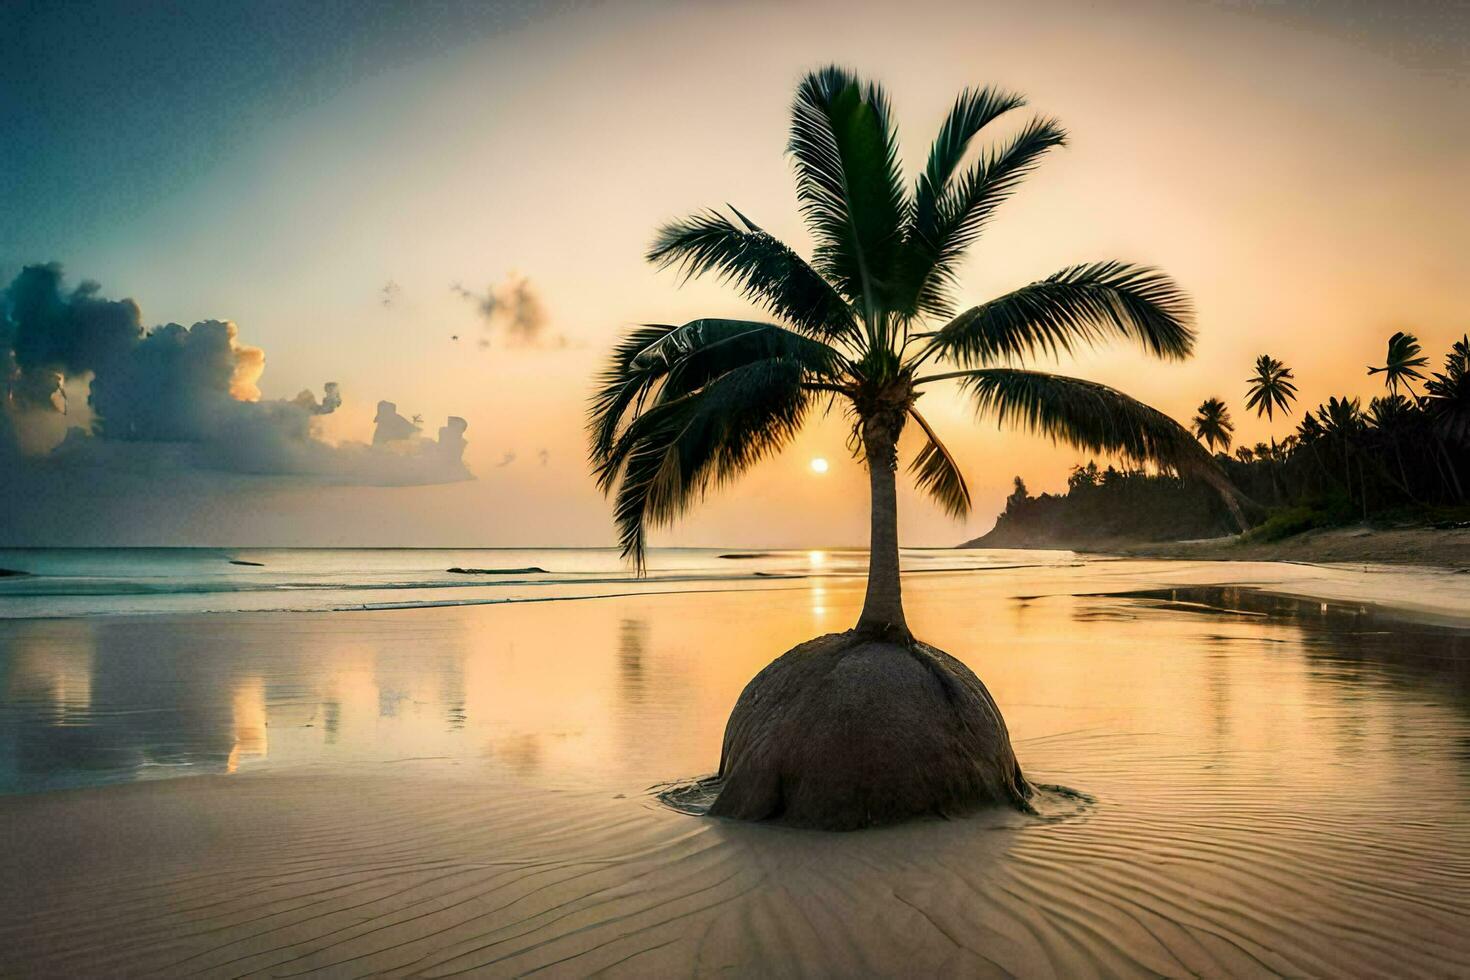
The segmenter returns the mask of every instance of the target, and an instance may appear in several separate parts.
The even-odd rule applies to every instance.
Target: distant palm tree
[[[1313,445],[1325,435],[1324,429],[1316,416],[1310,412],[1306,412],[1297,428],[1296,437],[1301,445]]]
[[[1431,429],[1449,476],[1449,481],[1456,498],[1462,501],[1467,498],[1458,474],[1456,459],[1449,454],[1445,444],[1449,442],[1463,448],[1470,447],[1470,336],[1463,336],[1456,342],[1446,357],[1444,371],[1435,373],[1425,384],[1424,410],[1430,418]]]
[[[1422,355],[1421,347],[1415,336],[1399,330],[1391,336],[1388,343],[1386,364],[1378,367],[1369,366],[1368,375],[1384,373],[1386,386],[1391,395],[1397,395],[1401,386],[1413,394],[1410,379],[1423,380],[1425,375],[1418,369],[1428,364],[1428,358]]]
[[[1426,384],[1425,408],[1437,430],[1445,439],[1463,446],[1470,446],[1470,335],[1456,341],[1446,358],[1444,371],[1435,373]]]
[[[1248,380],[1247,408],[1255,410],[1258,416],[1263,415],[1270,420],[1274,420],[1274,411],[1280,410],[1285,414],[1290,414],[1290,407],[1297,395],[1293,372],[1280,361],[1263,353],[1256,360],[1254,373]]]
[[[1242,463],[1247,464],[1251,463],[1256,458],[1254,452],[1250,447],[1242,446],[1237,448],[1234,455],[1237,460]]]
[[[807,74],[796,91],[788,143],[802,212],[816,247],[810,263],[738,211],[708,211],[662,227],[647,256],[651,262],[680,268],[686,278],[711,272],[732,282],[782,324],[721,319],[637,328],[616,345],[591,405],[592,462],[602,490],[614,494],[623,554],[642,565],[649,526],[669,523],[706,494],[787,445],[812,412],[840,404],[852,422],[851,444],[870,474],[871,514],[868,588],[859,627],[907,633],[900,589],[895,480],[899,437],[910,420],[919,428],[920,446],[910,465],[916,483],[953,516],[967,514],[971,498],[958,464],[915,403],[932,384],[954,380],[979,413],[1099,453],[1113,453],[1207,476],[1236,504],[1207,451],[1170,417],[1100,383],[1010,366],[1034,354],[1054,355],[1113,339],[1130,339],[1156,358],[1183,359],[1194,350],[1190,306],[1183,291],[1161,272],[1114,261],[1074,266],[960,313],[954,292],[962,258],[997,209],[1066,134],[1054,119],[1035,118],[962,170],[969,145],[987,124],[1025,104],[1021,96],[991,88],[963,91],[950,109],[915,185],[905,188],[888,99],[883,89],[835,66]],[[957,370],[924,375],[919,370],[927,361],[950,362]]]
[[[1292,371],[1276,358],[1263,354],[1257,358],[1254,374],[1247,380],[1248,386],[1247,408],[1254,409],[1259,417],[1263,415],[1270,420],[1274,420],[1274,411],[1279,410],[1288,415],[1297,393]],[[1260,443],[1256,450],[1256,458],[1271,464],[1268,468],[1273,494],[1278,501],[1282,500],[1283,494],[1280,477],[1276,467],[1277,455],[1273,438],[1270,448]]]
[[[1366,489],[1360,452],[1360,441],[1365,426],[1358,399],[1345,396],[1340,399],[1334,396],[1316,410],[1325,440],[1337,448],[1341,456],[1344,473],[1344,481],[1350,500],[1353,496],[1352,464],[1355,459],[1358,463],[1359,483],[1365,515],[1367,510]]]
[[[1325,405],[1319,406],[1316,413],[1326,435],[1346,443],[1355,443],[1362,430],[1364,423],[1359,399],[1345,396],[1343,398],[1331,397]]]
[[[1202,402],[1192,422],[1194,434],[1206,444],[1213,453],[1218,447],[1220,451],[1228,452],[1232,442],[1234,429],[1229,410],[1220,398],[1211,397]]]
[[[1364,418],[1365,424],[1391,445],[1399,474],[1399,479],[1395,480],[1379,463],[1379,468],[1390,482],[1396,483],[1398,487],[1411,501],[1420,502],[1413,489],[1413,483],[1403,456],[1402,445],[1412,432],[1416,416],[1420,414],[1418,408],[1402,395],[1394,392],[1386,396],[1372,398]]]

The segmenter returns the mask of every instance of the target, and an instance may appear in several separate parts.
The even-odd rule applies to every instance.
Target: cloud
[[[323,415],[330,414],[338,408],[342,402],[339,385],[335,382],[327,382],[324,386],[324,392],[321,401],[317,401],[314,394],[309,390],[304,390],[297,395],[293,402],[312,415]]]
[[[86,282],[67,293],[59,264],[27,266],[0,295],[0,451],[12,468],[47,465],[102,478],[117,470],[161,475],[187,469],[309,478],[326,482],[372,485],[435,484],[472,478],[463,463],[465,420],[452,417],[437,439],[428,439],[389,402],[381,402],[372,444],[327,442],[318,434],[316,420],[337,410],[344,400],[338,383],[326,382],[320,399],[307,390],[290,399],[262,399],[258,384],[266,366],[264,350],[241,343],[235,323],[207,319],[187,327],[172,323],[145,330],[135,301],[103,299],[96,283]],[[70,404],[84,390],[85,406]]]
[[[567,347],[569,341],[562,335],[548,332],[549,321],[543,302],[527,277],[513,272],[502,282],[488,286],[483,292],[476,292],[457,282],[451,285],[451,290],[472,304],[481,321],[482,334],[478,344],[482,350],[498,344],[509,347]]]

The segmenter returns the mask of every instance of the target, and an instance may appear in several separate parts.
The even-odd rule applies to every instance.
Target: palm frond
[[[735,211],[744,228],[712,210],[664,225],[658,232],[645,258],[662,268],[677,267],[685,280],[711,272],[738,284],[743,294],[798,330],[813,336],[831,339],[853,335],[855,328],[853,313],[840,294],[808,264],[797,253]]]
[[[692,393],[722,375],[743,366],[768,361],[793,364],[806,379],[821,380],[838,374],[846,361],[830,346],[772,324],[743,320],[699,319],[679,326],[649,325],[633,329],[616,345],[592,395],[588,412],[592,463],[600,470],[608,461],[629,413],[636,415],[646,405],[662,403]]]
[[[910,465],[917,486],[932,496],[949,515],[957,519],[969,516],[971,500],[967,485],[957,462],[922,415],[912,408],[909,413],[925,434],[925,444]]]
[[[973,397],[978,414],[993,416],[999,424],[1017,426],[1092,453],[1111,453],[1136,462],[1150,462],[1180,472],[1207,474],[1217,472],[1211,456],[1184,427],[1165,414],[1104,384],[1042,372],[1005,368],[991,368],[965,372],[959,384]]]
[[[1112,335],[1135,340],[1156,357],[1181,359],[1193,353],[1192,309],[1186,294],[1172,279],[1154,269],[1117,262],[1074,266],[960,314],[934,334],[928,349],[967,367],[985,365],[1041,352],[1053,355],[1069,352],[1079,343],[1093,345]]]
[[[834,66],[810,73],[800,84],[793,105],[788,150],[795,162],[797,191],[803,213],[817,245],[814,266],[872,321],[887,308],[886,295],[900,247],[902,223],[907,205],[898,162],[896,136],[886,95],[876,84],[863,85],[853,73]]]
[[[713,488],[742,474],[756,463],[787,445],[798,431],[814,396],[803,387],[803,369],[792,361],[764,360],[730,370],[695,392],[652,406],[634,419],[616,441],[597,473],[605,492],[616,488],[614,515],[624,558],[632,558],[641,573],[645,560],[647,533],[651,527],[669,524]]]
[[[604,370],[598,376],[588,407],[587,422],[590,439],[590,458],[595,468],[604,463],[612,450],[625,416],[638,408],[667,372],[668,363],[640,361],[640,356],[680,329],[679,325],[645,325],[629,331],[613,347]]]
[[[913,291],[908,304],[915,313],[947,317],[953,313],[952,292],[960,259],[980,235],[988,221],[1001,204],[1012,195],[1050,149],[1065,144],[1066,132],[1055,119],[1035,118],[1005,144],[986,155],[948,188],[930,209],[922,205],[922,184],[905,250],[905,280]]]
[[[948,190],[951,177],[958,168],[973,138],[987,125],[1002,115],[1024,105],[1026,100],[1021,95],[989,87],[978,90],[967,88],[961,92],[942,125],[931,148],[925,171],[919,178],[915,190],[913,227],[921,233],[933,228],[938,218],[938,205]]]

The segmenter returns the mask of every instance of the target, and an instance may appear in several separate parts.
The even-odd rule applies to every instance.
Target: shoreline
[[[987,545],[982,537],[959,547],[1001,550],[1066,549],[1082,554],[1129,558],[1212,561],[1286,562],[1316,564],[1414,566],[1470,573],[1470,528],[1436,528],[1423,526],[1376,528],[1362,524],[1311,530],[1273,541],[1243,541],[1237,536],[1190,540],[1147,542],[1125,539],[1066,542],[1062,541],[1039,541],[998,546]]]

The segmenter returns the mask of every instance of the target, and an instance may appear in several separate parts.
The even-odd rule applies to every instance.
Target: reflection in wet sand
[[[243,760],[264,759],[268,753],[267,718],[264,683],[259,677],[242,680],[235,688],[232,696],[234,744],[226,760],[225,771],[230,774],[238,771]]]

